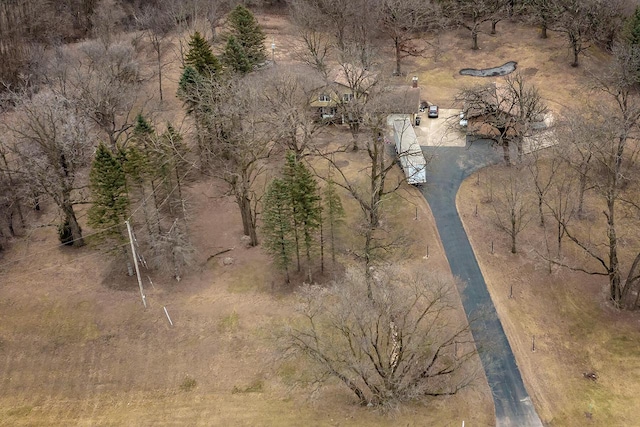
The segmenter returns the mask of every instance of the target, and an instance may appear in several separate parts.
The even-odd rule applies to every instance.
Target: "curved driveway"
[[[462,181],[472,173],[484,166],[499,162],[502,158],[501,152],[495,151],[487,142],[477,141],[467,147],[422,147],[426,158],[432,157],[427,174],[427,184],[422,188],[422,192],[430,205],[452,272],[464,281],[459,290],[468,319],[479,319],[471,322],[471,329],[479,349],[481,360],[494,398],[497,426],[532,427],[543,426],[532,404],[524,385],[510,346],[496,312],[474,254],[458,214],[455,201],[457,192]]]

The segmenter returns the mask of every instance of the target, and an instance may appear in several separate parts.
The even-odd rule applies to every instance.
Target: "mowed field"
[[[464,419],[468,426],[493,425],[493,409],[486,382],[480,377],[475,386],[449,398],[428,400],[387,415],[359,406],[337,382],[315,391],[302,360],[284,360],[275,338],[280,327],[291,319],[295,302],[292,289],[281,286],[281,279],[261,249],[241,246],[242,227],[236,205],[218,182],[201,180],[187,190],[193,218],[190,229],[197,251],[195,267],[180,281],[142,271],[149,308],[144,311],[135,279],[116,273],[108,255],[91,246],[79,250],[58,246],[54,227],[38,227],[54,220],[53,208],[47,205],[43,214],[30,214],[31,227],[23,239],[13,242],[0,261],[3,273],[0,288],[0,425],[328,425],[368,425],[459,426]],[[640,352],[634,353],[638,337],[625,334],[614,335],[616,346],[610,346],[607,321],[631,330],[638,321],[633,315],[619,314],[579,291],[585,278],[563,275],[561,283],[570,283],[582,299],[568,298],[555,287],[553,292],[528,291],[537,304],[519,304],[519,311],[504,310],[500,299],[496,302],[529,390],[543,420],[552,425],[633,425],[632,408],[640,406],[632,383]],[[557,35],[546,41],[537,39],[535,29],[500,22],[496,37],[480,36],[481,51],[471,52],[467,35],[456,31],[442,34],[436,56],[406,62],[407,76],[395,80],[408,84],[412,75],[419,75],[423,97],[444,107],[455,106],[452,100],[459,88],[479,81],[458,75],[459,68],[494,66],[513,59],[540,89],[554,111],[580,99],[581,83],[591,67],[596,67],[603,56],[594,50],[581,68],[571,69],[568,52]],[[414,238],[405,268],[447,269],[446,263],[428,207],[417,191],[408,187],[390,205],[388,221],[411,230]],[[528,353],[529,322],[545,317],[551,303],[579,313],[572,328],[557,327],[548,342],[572,343],[567,352],[551,351],[543,339],[535,359]],[[260,21],[277,45],[276,61],[289,62],[297,44],[287,21],[279,16],[263,16]],[[612,359],[609,376],[593,384],[581,378],[580,370],[600,358],[605,348],[614,348],[620,359]],[[342,235],[344,251],[359,243],[348,230],[356,228],[360,213],[352,200],[345,197],[349,217]],[[181,117],[179,102],[171,97],[153,116],[163,120]],[[501,264],[489,264],[478,257],[491,289],[507,280],[496,275]],[[484,233],[496,233],[489,222],[478,221],[470,230],[473,245],[481,246]],[[360,173],[365,153],[345,153],[352,174]],[[346,130],[332,129],[323,136],[330,144],[351,138]],[[580,319],[602,319],[589,325],[603,325],[599,336],[585,333]],[[175,60],[164,90],[174,94],[179,69]],[[458,202],[462,213],[476,202],[462,193]],[[529,283],[548,282],[532,268]],[[520,327],[508,327],[510,316],[521,319]],[[226,249],[233,250],[209,260],[209,256]],[[233,257],[232,265],[223,265],[222,257]],[[175,325],[169,325],[164,306]],[[572,359],[561,355],[574,354],[581,359]],[[583,412],[595,414],[589,420]]]

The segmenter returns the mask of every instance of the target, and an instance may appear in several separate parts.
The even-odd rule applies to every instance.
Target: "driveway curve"
[[[480,356],[494,400],[497,427],[542,427],[541,421],[524,386],[520,372],[488,291],[482,274],[458,214],[455,201],[457,192],[462,181],[476,170],[488,165],[498,163],[502,158],[502,154],[493,149],[487,141],[477,141],[466,147],[422,147],[426,157],[431,159],[427,173],[427,184],[421,189],[431,208],[453,274],[463,280],[459,290],[467,317],[472,320],[471,327],[474,338],[478,344]]]

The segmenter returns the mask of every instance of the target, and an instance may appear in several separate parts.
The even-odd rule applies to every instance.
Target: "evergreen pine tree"
[[[223,58],[226,65],[237,73],[246,74],[252,70],[252,66],[243,47],[238,43],[234,36],[230,36],[227,41]]]
[[[102,142],[97,149],[90,172],[90,186],[93,203],[88,212],[88,221],[91,226],[97,229],[104,230],[104,236],[122,237],[122,225],[125,221],[129,205],[125,174],[121,162]]]
[[[197,106],[197,99],[198,89],[202,82],[202,76],[198,74],[195,68],[187,65],[183,71],[179,81],[177,93],[178,98],[184,102],[187,114],[190,114],[194,112]]]
[[[266,37],[252,13],[242,5],[238,5],[229,15],[229,22],[232,30],[232,34],[243,48],[249,61],[252,66],[259,64],[265,61],[266,57],[264,44]]]
[[[136,124],[134,128],[131,149],[129,153],[129,160],[134,162],[129,165],[135,168],[139,168],[134,171],[135,178],[142,195],[144,196],[145,192],[144,187],[146,182],[150,183],[153,203],[153,216],[147,216],[146,221],[153,233],[150,233],[152,239],[158,236],[162,231],[160,221],[160,200],[164,200],[166,195],[161,192],[162,188],[160,184],[166,182],[166,178],[169,174],[170,166],[163,151],[158,147],[155,129],[146,119],[141,113],[136,118]],[[145,215],[150,215],[150,210],[147,206],[143,206],[145,209]]]
[[[151,215],[148,203],[148,196],[146,186],[148,182],[148,177],[147,172],[149,168],[148,160],[143,151],[137,144],[133,144],[121,152],[122,163],[125,174],[130,196],[135,202],[141,204],[147,231],[151,237],[155,235],[157,230],[152,225]]]
[[[217,75],[221,68],[220,63],[213,53],[210,45],[197,30],[190,38],[189,45],[189,49],[185,58],[185,64],[193,68],[201,75],[209,76],[210,75]]]
[[[290,283],[289,272],[289,264],[291,263],[293,247],[294,243],[292,233],[293,229],[291,208],[288,190],[288,185],[283,181],[276,178],[270,184],[265,195],[263,214],[263,232],[264,234],[263,245],[266,251],[271,254],[278,268],[284,271],[286,279],[286,284]]]
[[[311,251],[314,244],[314,234],[319,229],[321,220],[321,199],[316,181],[307,167],[301,162],[297,161],[294,152],[288,152],[286,156],[285,174],[294,223],[297,254],[299,255],[300,237],[304,246],[307,261],[308,277],[312,283],[311,262]]]
[[[628,18],[625,30],[625,35],[628,42],[630,44],[637,47],[640,46],[640,7],[636,7],[635,11],[632,16]]]
[[[343,221],[345,213],[341,200],[336,190],[336,186],[330,174],[324,191],[324,204],[328,229],[331,248],[332,261],[335,265],[335,236],[337,229]]]
[[[299,211],[301,208],[299,205],[299,201],[300,197],[298,193],[298,188],[296,184],[296,166],[297,162],[295,156],[292,152],[287,152],[285,159],[285,164],[283,170],[283,180],[286,186],[292,217],[292,228],[295,246],[294,245],[296,257],[297,271],[301,271],[300,254],[300,246],[299,225],[298,220],[300,216]]]
[[[153,134],[154,129],[151,125],[145,118],[142,114],[138,114],[136,118],[136,124],[133,133],[136,138],[146,138]]]
[[[304,242],[307,261],[309,283],[313,282],[311,267],[311,250],[315,243],[314,237],[321,224],[322,216],[322,210],[321,199],[317,183],[312,174],[302,161],[298,161],[297,166],[296,181],[300,198],[299,202],[301,207],[299,211],[300,216],[299,221],[302,227],[303,238]]]

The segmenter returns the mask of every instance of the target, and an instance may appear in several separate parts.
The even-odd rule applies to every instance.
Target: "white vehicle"
[[[466,127],[468,123],[468,121],[465,116],[465,114],[462,110],[460,113],[460,118],[459,125],[462,127]]]
[[[413,127],[409,118],[394,120],[393,124],[395,145],[395,149],[401,166],[405,174],[408,183],[414,185],[426,183],[426,162],[421,148],[419,144]]]

